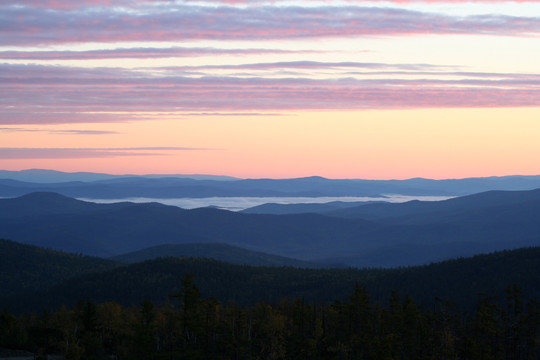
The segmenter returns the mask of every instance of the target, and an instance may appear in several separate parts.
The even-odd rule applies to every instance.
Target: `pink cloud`
[[[69,1],[61,0],[19,0],[17,4],[26,6],[46,8],[60,10],[66,10],[87,7],[99,7],[120,6],[133,7],[147,4],[164,3],[173,3],[173,0],[73,0]],[[472,0],[348,0],[349,3],[378,2],[402,4],[421,3],[457,3],[469,3],[474,1]],[[268,1],[260,0],[204,0],[210,2],[226,4],[246,4],[271,2],[272,3],[281,1],[279,0],[272,0]],[[501,3],[525,3],[534,2],[537,0],[473,0],[478,3],[490,3],[494,4]],[[184,0],[187,1],[201,1],[199,0]],[[327,0],[327,2],[332,2],[332,0]]]
[[[17,4],[20,5],[58,10],[69,10],[88,7],[99,7],[122,6],[126,6],[130,7],[144,4],[148,4],[160,2],[164,0],[72,0],[68,1],[64,0],[18,0]]]
[[[350,78],[336,79],[278,78],[194,77],[172,76],[110,68],[92,69],[51,66],[21,65],[5,65],[0,66],[0,123],[5,125],[88,122],[117,122],[152,118],[151,112],[170,113],[174,116],[192,116],[199,113],[216,114],[238,113],[243,114],[270,114],[301,110],[397,109],[407,108],[498,107],[540,106],[540,76],[527,78],[520,74],[515,75],[479,74],[459,80],[443,78],[408,80],[396,78],[359,80]],[[150,115],[140,115],[135,112],[146,112]]]
[[[154,41],[175,41],[199,39],[228,40],[245,40],[307,38],[346,36],[430,34],[477,34],[510,36],[540,34],[540,17],[519,17],[499,15],[485,15],[459,17],[413,11],[404,9],[353,6],[289,7],[263,6],[242,8],[226,6],[209,7],[181,4],[172,4],[168,6],[146,7],[136,14],[111,8],[101,11],[52,11],[48,9],[0,6],[0,21],[2,28],[0,35],[0,45],[30,45],[87,42]]]
[[[0,159],[70,159],[93,158],[123,157],[126,156],[145,156],[166,155],[172,152],[181,151],[206,150],[209,149],[195,148],[173,147],[144,147],[122,148],[22,148],[0,147]]]
[[[449,4],[470,3],[472,2],[489,4],[508,3],[529,3],[538,1],[536,0],[345,0],[349,3],[363,3],[368,2],[372,3],[374,2],[402,4],[412,4],[416,3],[433,4]],[[220,3],[229,4],[246,4],[255,3],[274,2],[278,2],[281,0],[271,0],[267,1],[263,0],[205,0],[208,2]],[[184,0],[188,2],[191,1],[201,1],[199,0]],[[327,2],[331,4],[332,0],[325,0]]]
[[[0,59],[15,60],[81,60],[104,59],[131,58],[142,58],[146,59],[153,58],[182,57],[196,57],[218,55],[257,55],[280,54],[300,54],[321,53],[324,51],[308,50],[296,51],[273,49],[231,49],[209,48],[191,48],[173,47],[171,48],[136,48],[101,50],[75,51],[0,51]]]
[[[219,69],[261,70],[290,69],[318,69],[333,70],[343,68],[379,69],[421,70],[430,70],[454,68],[450,66],[425,64],[396,64],[369,62],[330,62],[308,61],[292,61],[288,62],[254,63],[247,64],[227,65],[211,65],[189,66],[163,67],[160,69],[173,71],[177,70],[184,71],[200,70]]]
[[[5,128],[0,127],[0,132],[28,132],[39,133],[58,134],[81,135],[101,135],[118,134],[118,132],[111,131],[95,130],[61,130],[45,129],[29,128],[7,127],[3,127]]]
[[[66,108],[67,112],[58,112],[58,108],[56,109],[50,107],[42,108],[38,107],[29,102],[24,109],[14,109],[8,106],[4,106],[0,105],[0,124],[64,124],[69,123],[73,124],[80,123],[99,123],[122,122],[148,119],[148,117],[135,114],[96,113],[86,113],[82,108],[74,107]]]

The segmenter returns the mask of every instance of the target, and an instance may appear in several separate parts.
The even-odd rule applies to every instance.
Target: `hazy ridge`
[[[307,261],[341,263],[361,267],[384,267],[416,265],[457,257],[540,244],[540,190],[507,192],[493,191],[437,202],[421,202],[368,204],[323,214],[312,213],[276,215],[239,213],[209,208],[186,210],[157,203],[129,203],[99,204],[77,200],[53,193],[33,193],[18,198],[0,199],[0,236],[20,242],[69,252],[106,257],[127,253],[158,245],[175,244],[223,243],[254,251]]]
[[[435,180],[419,178],[400,180],[328,179],[316,176],[290,179],[242,179],[220,176],[198,175],[117,175],[86,173],[66,173],[49,170],[30,170],[15,172],[2,170],[0,177],[0,196],[7,197],[21,196],[30,192],[56,192],[70,197],[97,198],[105,199],[110,198],[141,197],[156,198],[255,196],[263,197],[278,196],[286,197],[295,196],[379,196],[385,194],[448,196],[459,196],[492,190],[528,190],[540,187],[540,176],[514,176]]]

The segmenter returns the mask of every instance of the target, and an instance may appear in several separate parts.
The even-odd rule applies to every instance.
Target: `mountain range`
[[[66,350],[65,344],[83,344],[91,354],[94,344],[113,344],[118,338],[131,339],[101,354],[115,354],[127,344],[135,344],[127,358],[139,356],[141,339],[160,338],[146,330],[153,328],[156,335],[166,327],[149,325],[153,316],[161,320],[152,324],[172,324],[179,329],[197,316],[197,332],[185,332],[186,339],[234,332],[241,318],[246,318],[247,335],[257,326],[288,324],[291,350],[302,337],[305,319],[313,319],[313,344],[327,344],[329,348],[341,348],[344,324],[375,324],[375,328],[386,329],[385,345],[411,334],[402,344],[412,344],[421,332],[437,358],[442,350],[440,344],[460,338],[459,348],[468,349],[473,338],[483,350],[486,338],[501,355],[530,353],[524,357],[536,359],[540,301],[540,189],[528,189],[536,180],[532,177],[473,179],[440,182],[422,179],[370,183],[357,180],[330,180],[317,177],[285,180],[143,176],[120,177],[104,174],[29,171],[18,174],[41,182],[27,182],[13,178],[0,180],[0,191],[20,193],[0,200],[0,240],[0,257],[0,353],[4,356],[34,356],[42,352],[77,357],[77,346]],[[157,202],[169,192],[174,196],[207,196],[211,194],[255,196],[327,196],[349,194],[380,194],[391,188],[410,194],[451,194],[447,200],[394,203],[386,201],[334,201],[325,203],[265,204],[237,212],[210,207],[187,210],[158,202],[136,203],[121,200],[107,204],[74,198],[74,194],[105,195],[113,199],[135,194],[155,197]],[[101,332],[94,331],[111,319],[131,319],[110,333],[106,325]],[[209,319],[220,320],[212,325],[221,332],[209,332]],[[492,186],[509,186],[511,190],[490,190]],[[319,337],[331,329],[339,336]],[[473,349],[466,358],[481,358]],[[489,190],[467,194],[474,187]],[[432,342],[431,332],[437,332],[437,340]],[[325,342],[334,337],[336,346]],[[384,345],[379,353],[386,353],[388,346]],[[458,184],[459,191],[452,190],[452,184]],[[365,343],[379,343],[374,337]],[[244,203],[261,203],[252,199]]]
[[[54,193],[33,193],[16,198],[0,199],[0,237],[28,244],[75,253],[104,257],[116,256],[164,244],[196,244],[221,243],[259,252],[313,262],[327,262],[359,267],[388,267],[418,265],[457,257],[540,244],[540,189],[527,191],[491,191],[437,202],[375,203],[335,210],[322,214],[311,213],[276,215],[240,213],[211,208],[187,210],[156,203],[138,203],[124,202],[109,204],[99,204],[77,200]]]
[[[243,197],[321,197],[326,196],[339,197],[348,196],[367,197],[382,196],[386,194],[397,194],[413,196],[461,196],[491,190],[529,190],[540,187],[540,176],[514,176],[437,180],[418,178],[402,180],[327,179],[318,176],[290,179],[241,179],[222,176],[194,175],[126,175],[122,176],[105,174],[85,173],[66,173],[49,170],[28,170],[16,172],[0,170],[0,197],[13,197],[35,192],[56,192],[69,197],[99,199],[116,199],[132,197],[159,198]]]

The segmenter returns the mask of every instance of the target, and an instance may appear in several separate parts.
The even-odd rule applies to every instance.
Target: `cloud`
[[[476,2],[477,3],[491,4],[512,3],[533,3],[538,0],[345,0],[349,3],[374,3],[381,2],[379,3],[410,4],[455,4]],[[212,3],[235,4],[242,4],[261,3],[270,2],[267,0],[204,0],[204,2]],[[203,0],[183,0],[188,2],[192,1],[195,2],[199,2]],[[286,0],[270,0],[273,2],[288,1]],[[333,2],[333,0],[322,0],[329,3]],[[306,3],[310,1],[305,0]],[[337,2],[341,0],[334,0]]]
[[[35,65],[0,65],[0,125],[77,123],[81,122],[112,122],[142,120],[150,120],[158,116],[178,117],[209,114],[224,116],[237,116],[263,114],[278,114],[284,112],[302,110],[331,110],[472,107],[503,107],[540,106],[540,79],[539,75],[453,72],[435,72],[433,77],[422,76],[416,79],[400,78],[399,74],[411,75],[406,71],[387,78],[346,78],[321,79],[300,77],[267,78],[251,77],[215,76],[190,77],[172,75],[166,72],[158,75],[151,71],[147,73],[142,69],[131,70],[108,68],[87,69],[83,68]]]
[[[22,148],[0,147],[0,159],[67,159],[90,158],[104,158],[113,157],[136,156],[146,156],[167,155],[177,151],[209,150],[210,149],[196,148],[172,147],[139,147],[117,148]]]
[[[43,129],[29,128],[7,127],[0,127],[0,132],[33,132],[53,134],[57,134],[80,135],[102,135],[117,134],[119,133],[114,131],[92,130],[63,130]]]
[[[523,80],[528,83],[535,84],[540,80],[540,74],[524,73],[505,73],[483,72],[448,71],[370,71],[369,73],[365,72],[346,71],[342,74],[355,75],[378,75],[395,76],[410,75],[427,77],[426,76],[432,77],[437,76],[442,78],[446,77],[475,78],[493,79],[490,81],[502,81],[509,80],[514,83],[517,83]],[[457,80],[460,81],[465,82],[468,80]],[[449,66],[445,68],[451,69],[452,67]],[[450,83],[450,80],[444,83]]]
[[[0,6],[0,23],[2,27],[0,34],[0,46],[22,46],[90,42],[154,41],[213,40],[259,40],[348,36],[438,34],[473,34],[510,36],[540,34],[540,18],[497,15],[479,15],[462,17],[414,11],[401,8],[350,6],[258,6],[254,7],[210,6],[201,6],[178,3],[158,4],[154,6],[140,6],[134,12],[118,7],[100,8],[94,11],[74,10],[61,11],[42,8],[11,6]]]
[[[379,63],[357,62],[331,62],[309,61],[291,61],[289,62],[272,62],[229,65],[211,65],[189,66],[163,67],[159,69],[164,70],[177,70],[184,71],[199,70],[220,69],[263,70],[286,69],[314,69],[335,70],[341,68],[359,68],[372,70],[373,69],[397,69],[410,71],[413,70],[430,70],[456,68],[451,66],[424,64],[397,64]]]
[[[132,7],[162,3],[169,4],[174,4],[176,0],[73,0],[69,1],[59,0],[20,0],[19,3],[25,6],[45,8],[59,10],[69,10],[92,7],[108,7],[113,6]],[[366,3],[364,2],[374,3],[378,2],[385,3],[408,4],[415,3],[436,4],[440,3],[447,4],[471,3],[471,0],[348,0],[349,3]],[[269,2],[268,0],[183,0],[186,2],[201,2],[225,4],[259,4]],[[535,2],[538,0],[474,0],[478,3],[494,4],[503,3],[528,3]],[[286,0],[270,0],[274,3]],[[326,0],[326,2],[332,2],[332,0]]]
[[[229,117],[258,116],[282,116],[285,114],[277,113],[271,113],[249,112],[241,112],[243,113],[235,112],[224,112],[220,113],[214,112],[200,112],[196,113],[181,113],[180,115],[183,116],[189,117],[196,116],[202,116],[206,117],[210,116]],[[173,115],[178,115],[180,114],[170,114]]]
[[[18,0],[17,6],[25,5],[24,6],[43,8],[58,10],[69,10],[82,8],[101,7],[124,7],[131,8],[143,5],[160,4],[173,4],[176,0],[72,0],[68,1],[62,0]]]
[[[226,49],[207,47],[173,47],[169,48],[125,48],[101,50],[73,51],[0,51],[0,59],[11,60],[87,60],[128,58],[141,59],[161,58],[178,57],[192,57],[232,55],[274,55],[297,54],[322,53],[324,51],[310,50],[299,50],[295,51],[291,50],[267,49]]]
[[[31,100],[23,107],[17,99],[17,95],[23,96],[23,93],[33,92],[37,96],[42,96],[38,90],[24,89],[26,90],[19,90],[18,94],[12,94],[10,98],[14,101],[12,105],[7,98],[5,102],[0,99],[0,125],[16,124],[64,124],[87,123],[115,123],[139,120],[146,120],[150,117],[145,114],[130,113],[98,112],[88,113],[85,109],[75,105],[70,107],[65,108],[66,112],[58,112],[59,107],[54,108],[54,105],[42,107],[35,105],[38,99]],[[50,91],[56,91],[52,88],[60,86],[52,84],[49,86],[44,86],[41,91],[46,93],[48,87]],[[4,86],[0,85],[0,95],[12,88],[8,86],[8,90],[4,90]],[[79,92],[79,95],[72,94],[72,98],[83,96],[83,92]],[[21,105],[16,107],[15,104]]]

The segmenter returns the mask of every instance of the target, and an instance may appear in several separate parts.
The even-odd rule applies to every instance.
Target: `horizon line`
[[[67,171],[52,169],[32,168],[26,169],[14,170],[0,169],[0,173],[5,172],[21,173],[33,171],[42,171],[58,173],[68,175],[86,174],[107,176],[116,177],[183,177],[187,178],[194,177],[223,178],[227,178],[231,180],[288,180],[317,178],[325,180],[375,181],[402,181],[417,180],[440,181],[462,180],[471,179],[506,178],[509,177],[538,177],[540,174],[514,174],[464,177],[448,178],[431,178],[419,176],[415,177],[399,178],[334,178],[318,175],[314,175],[291,177],[274,178],[270,177],[244,177],[222,174],[215,174],[201,173],[193,174],[171,173],[112,173],[88,171]]]

